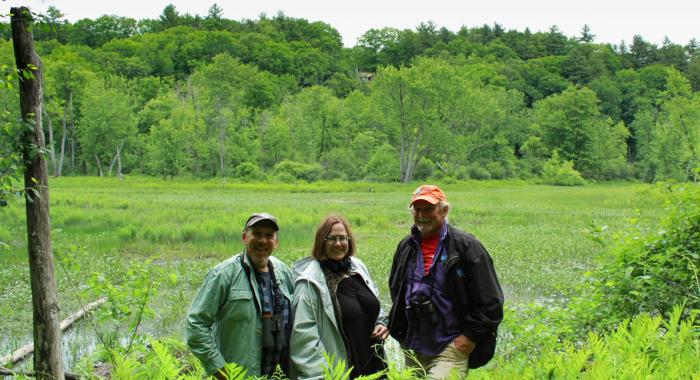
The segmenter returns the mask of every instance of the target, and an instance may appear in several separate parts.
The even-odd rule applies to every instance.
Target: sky
[[[635,34],[641,35],[646,41],[660,45],[666,36],[674,43],[685,45],[693,38],[700,40],[700,0],[524,0],[452,0],[406,1],[360,0],[347,1],[321,0],[217,0],[139,0],[2,0],[0,11],[4,14],[9,13],[10,7],[24,5],[36,12],[43,12],[50,6],[57,7],[71,23],[82,18],[94,19],[105,14],[129,17],[136,19],[157,18],[169,3],[174,4],[179,13],[206,16],[209,7],[216,2],[223,10],[223,17],[236,20],[257,19],[262,13],[272,16],[281,11],[287,16],[325,22],[337,29],[343,38],[344,46],[353,47],[361,35],[371,28],[393,27],[401,29],[413,29],[422,22],[432,21],[439,27],[445,27],[455,32],[463,26],[472,27],[497,23],[507,30],[514,29],[522,31],[528,26],[532,32],[546,31],[555,24],[566,36],[579,36],[584,24],[588,24],[596,42],[618,44],[623,40],[629,44]]]

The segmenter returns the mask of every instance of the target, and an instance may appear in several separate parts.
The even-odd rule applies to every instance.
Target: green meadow
[[[338,213],[348,217],[356,236],[358,255],[368,266],[384,297],[384,304],[388,309],[387,278],[396,243],[409,231],[412,221],[408,206],[411,192],[420,184],[394,184],[327,182],[307,184],[260,184],[177,179],[165,180],[141,177],[128,177],[124,180],[89,177],[65,177],[50,180],[53,239],[62,318],[99,295],[89,293],[90,284],[106,279],[129,292],[129,269],[143,263],[160,269],[153,274],[159,289],[148,301],[152,310],[139,325],[140,332],[156,336],[182,338],[182,319],[208,268],[243,249],[240,240],[243,223],[251,212],[267,211],[277,216],[280,223],[280,248],[274,253],[288,264],[308,255],[317,223],[327,214]],[[451,205],[449,222],[476,235],[491,252],[508,305],[557,303],[567,298],[593,267],[596,256],[604,252],[599,240],[611,241],[617,232],[636,224],[653,225],[662,213],[662,201],[653,185],[630,183],[593,184],[581,187],[561,187],[534,185],[521,182],[474,182],[441,183]],[[18,202],[0,209],[0,333],[0,356],[31,341],[31,297],[28,279],[24,203]],[[74,359],[90,349],[85,341],[93,342],[94,329],[115,327],[82,324],[69,337],[68,347]]]

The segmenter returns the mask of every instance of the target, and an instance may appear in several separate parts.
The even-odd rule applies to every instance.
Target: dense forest
[[[696,181],[700,171],[700,44],[694,39],[682,46],[666,39],[660,47],[636,35],[631,43],[597,44],[594,32],[584,25],[579,36],[564,36],[555,25],[545,32],[506,30],[500,25],[461,28],[455,32],[426,22],[409,31],[390,28],[368,30],[351,49],[343,47],[340,34],[330,25],[282,15],[239,21],[222,18],[222,8],[213,4],[205,17],[181,14],[170,4],[158,19],[137,20],[113,15],[67,23],[55,7],[37,19],[33,31],[44,67],[44,119],[51,175],[117,175],[139,173],[157,176],[228,177],[242,180],[309,181],[324,179],[398,181],[430,178],[449,179],[526,178],[557,184],[580,184],[587,180],[630,179]],[[12,151],[11,125],[19,118],[16,91],[0,91],[2,154]],[[4,82],[14,66],[9,22],[0,24],[0,57]]]

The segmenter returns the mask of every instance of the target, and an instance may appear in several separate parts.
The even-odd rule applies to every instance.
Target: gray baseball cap
[[[270,226],[276,231],[280,230],[279,229],[276,218],[272,215],[268,213],[253,213],[248,219],[245,224],[245,230],[257,224]]]

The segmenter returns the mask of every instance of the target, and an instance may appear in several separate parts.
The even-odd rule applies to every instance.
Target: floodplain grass
[[[182,336],[183,317],[208,268],[243,249],[240,240],[243,223],[252,212],[267,211],[277,216],[280,223],[280,246],[276,255],[289,264],[308,255],[317,223],[329,213],[340,213],[348,218],[356,234],[359,258],[365,261],[383,296],[383,306],[389,307],[387,278],[396,244],[407,234],[412,222],[408,206],[411,192],[420,184],[393,184],[330,182],[303,184],[237,183],[230,180],[164,180],[145,177],[127,177],[123,182],[112,178],[67,177],[50,180],[53,238],[62,317],[78,309],[77,290],[84,291],[89,277],[96,272],[117,278],[133,264],[150,259],[172,278],[150,302],[156,314],[142,325],[142,331],[154,336]],[[638,219],[652,225],[662,212],[661,199],[654,186],[634,183],[609,183],[575,187],[557,187],[528,184],[520,181],[471,181],[442,185],[451,204],[449,222],[476,235],[491,253],[509,305],[524,303],[546,304],[559,302],[575,288],[602,249],[590,236],[589,230],[605,233],[626,228],[629,219]],[[2,323],[0,355],[31,340],[31,303],[27,264],[24,205],[19,203],[0,209],[0,241],[7,243],[0,251],[0,319]],[[67,259],[76,265],[63,265]]]

